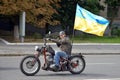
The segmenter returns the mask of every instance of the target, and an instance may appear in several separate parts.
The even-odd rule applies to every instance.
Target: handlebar
[[[47,41],[51,40],[49,39],[51,38],[43,38],[44,46],[46,46]]]

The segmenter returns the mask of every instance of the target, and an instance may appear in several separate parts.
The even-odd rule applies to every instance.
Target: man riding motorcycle
[[[59,61],[60,63],[60,59],[61,57],[64,58],[69,58],[67,57],[71,55],[71,51],[72,47],[69,37],[67,37],[64,31],[60,31],[59,34],[60,39],[59,40],[55,39],[49,39],[50,41],[55,42],[60,49],[60,51],[56,51],[54,57],[54,64],[49,67],[55,71],[59,70],[60,65]]]
[[[66,35],[64,31],[62,31],[58,34],[60,35],[60,39],[59,40],[47,38],[42,39],[44,40],[44,43],[42,47],[40,48],[37,46],[35,47],[35,51],[34,55],[28,55],[23,58],[20,63],[20,66],[21,72],[28,76],[32,76],[36,74],[39,70],[41,67],[41,62],[40,58],[41,60],[42,58],[39,57],[43,54],[43,67],[41,68],[47,71],[55,71],[53,72],[67,71],[71,72],[73,74],[80,74],[85,68],[85,61],[81,53],[73,55],[71,55],[71,50],[72,46],[69,39]],[[60,52],[59,50],[55,52],[53,48],[48,44],[47,45],[47,40],[51,40],[53,42],[57,43],[57,44],[60,49]],[[50,34],[49,36],[51,36]]]

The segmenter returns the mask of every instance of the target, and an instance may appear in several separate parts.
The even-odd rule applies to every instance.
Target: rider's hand
[[[51,38],[49,38],[49,41],[51,41]]]
[[[47,38],[45,39],[51,41],[51,38]]]

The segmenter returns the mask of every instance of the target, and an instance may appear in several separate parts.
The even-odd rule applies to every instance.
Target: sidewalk
[[[72,52],[73,54],[78,53],[82,53],[84,55],[119,55],[120,53],[120,44],[116,43],[115,44],[109,43],[74,43],[73,46]],[[40,46],[44,44],[42,43],[9,43],[8,41],[4,41],[6,40],[0,38],[0,43],[1,41],[0,48],[0,56],[14,56],[12,55],[17,56],[32,54],[34,53],[34,47],[35,45],[39,45]],[[48,43],[52,46],[53,46],[54,49],[57,50],[56,44],[54,43]]]

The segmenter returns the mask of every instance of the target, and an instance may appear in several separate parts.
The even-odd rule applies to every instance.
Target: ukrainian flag
[[[100,16],[94,14],[88,11],[81,7],[77,4],[76,12],[74,25],[74,29],[83,31],[84,32],[97,35],[99,36],[103,36],[105,30],[109,23],[110,22],[106,19]]]

